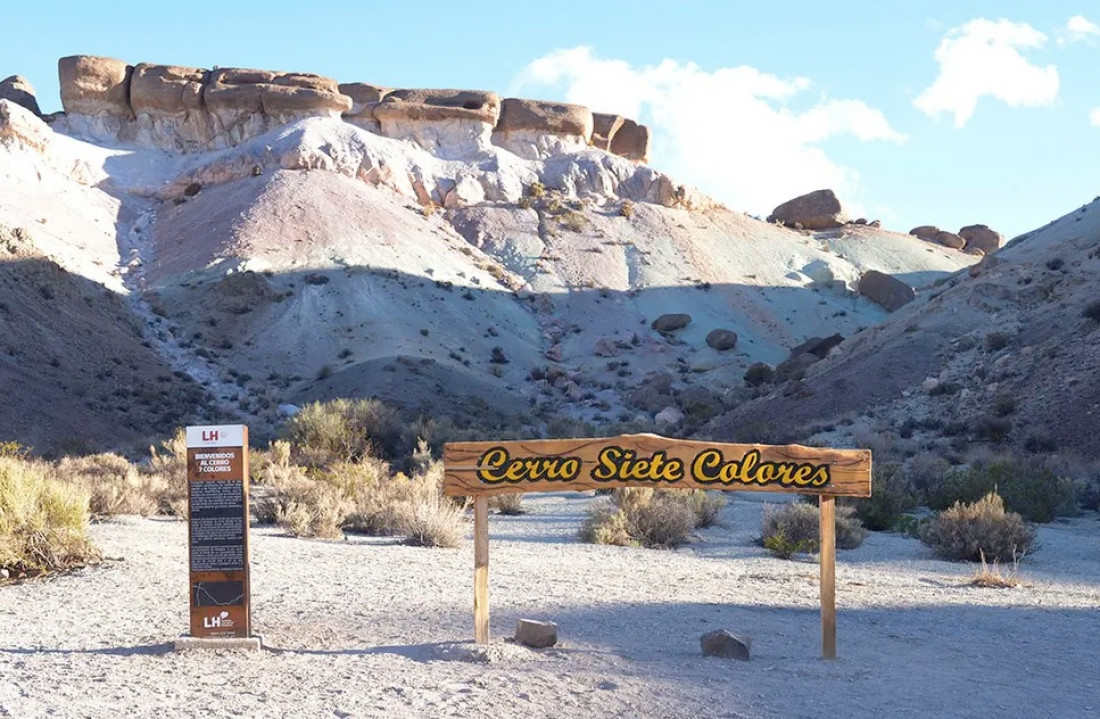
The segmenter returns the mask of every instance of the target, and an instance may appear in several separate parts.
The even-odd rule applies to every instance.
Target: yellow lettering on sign
[[[517,483],[528,481],[559,481],[566,482],[576,478],[579,474],[581,466],[580,459],[573,457],[528,457],[512,458],[504,447],[494,447],[483,453],[479,460],[478,478],[482,481],[491,484],[496,484],[504,482]]]
[[[785,462],[762,462],[760,452],[754,449],[745,454],[741,460],[725,460],[721,452],[715,449],[706,449],[697,454],[691,465],[692,477],[701,484],[754,484],[764,486],[775,483],[784,487],[817,488],[828,484],[831,478],[828,465],[815,465],[807,463]]]

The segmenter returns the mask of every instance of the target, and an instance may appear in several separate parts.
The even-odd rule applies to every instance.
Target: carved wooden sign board
[[[251,633],[248,535],[249,521],[248,490],[248,431],[243,425],[186,427],[189,534],[189,557],[190,635],[196,638],[248,638]]]
[[[545,491],[608,489],[639,487],[818,494],[820,507],[820,553],[823,656],[835,658],[835,496],[869,497],[871,493],[871,451],[862,449],[844,450],[788,445],[731,444],[692,440],[674,440],[647,433],[609,438],[447,443],[444,453],[444,491],[447,495],[475,497],[475,638],[480,644],[489,642],[488,585],[488,497],[494,495]]]

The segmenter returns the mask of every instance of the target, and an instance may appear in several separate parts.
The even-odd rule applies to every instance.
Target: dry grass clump
[[[0,455],[0,567],[13,576],[20,577],[82,566],[99,559],[99,553],[86,536],[88,521],[88,493],[83,489],[56,479],[47,463]]]
[[[710,496],[705,492],[676,490],[666,491],[647,488],[625,488],[613,490],[610,504],[602,502],[592,507],[580,532],[580,539],[589,543],[667,548],[688,542],[694,529],[713,525],[726,501],[720,496]]]
[[[394,474],[387,463],[368,455],[355,462],[338,460],[322,468],[307,468],[291,463],[292,447],[287,441],[275,441],[267,454],[267,461],[258,474],[253,511],[259,521],[272,521],[292,535],[302,537],[339,538],[347,531],[377,536],[403,535],[412,545],[455,547],[463,533],[464,507],[442,494],[443,465],[426,457],[426,445],[421,444],[412,463],[419,468],[411,476],[403,473]]]
[[[58,462],[55,469],[56,475],[60,480],[81,488],[89,495],[89,510],[92,516],[99,518],[125,514],[148,516],[161,512],[162,500],[171,505],[168,481],[159,473],[142,473],[124,457],[109,452],[81,457],[65,457]]]
[[[1007,573],[1001,572],[1001,565],[998,561],[987,562],[983,552],[981,559],[981,565],[970,582],[971,585],[986,588],[1013,588],[1021,584],[1018,574],[1019,562],[1019,557],[1013,559],[1013,568]]]
[[[523,497],[522,493],[495,495],[489,499],[489,508],[496,511],[502,515],[521,515],[526,513],[527,511],[523,504]]]
[[[143,473],[158,478],[163,488],[157,499],[160,513],[184,518],[188,515],[188,491],[186,469],[187,452],[186,433],[183,428],[178,428],[171,438],[162,441],[159,450],[154,446],[150,446],[150,459],[147,465],[142,468]]]
[[[792,502],[781,505],[769,505],[764,508],[760,544],[780,558],[789,558],[796,553],[816,553],[820,546],[820,510],[817,505],[800,502]],[[841,505],[836,507],[836,548],[841,549],[854,549],[861,545],[866,533],[855,513],[855,507]]]
[[[991,491],[978,501],[970,504],[960,502],[941,512],[924,526],[920,534],[921,541],[932,549],[940,557],[951,560],[976,561],[987,558],[995,562],[1014,561],[1031,549],[1035,539],[1035,531],[1027,525],[1019,514],[1005,510],[1004,500],[997,494]]]

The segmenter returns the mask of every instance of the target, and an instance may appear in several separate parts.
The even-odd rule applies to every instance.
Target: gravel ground
[[[253,528],[253,623],[266,645],[264,652],[173,652],[172,640],[187,628],[186,527],[178,521],[131,518],[95,525],[91,532],[110,562],[66,576],[0,587],[0,717],[202,716],[207,717],[797,717],[1094,717],[1100,715],[1100,525],[1095,514],[1039,528],[1040,548],[1019,566],[1024,585],[1011,590],[969,587],[973,566],[935,561],[916,540],[893,534],[872,533],[860,549],[837,553],[838,660],[820,660],[817,565],[772,558],[751,542],[760,525],[761,497],[738,495],[722,514],[726,527],[701,530],[699,540],[675,552],[583,545],[574,539],[590,497],[577,494],[528,496],[528,515],[490,519],[493,644],[479,653],[472,638],[472,540],[453,550],[410,548],[393,540],[355,537],[337,542],[296,540],[270,527]],[[753,637],[749,663],[700,657],[698,636],[718,627]],[[528,650],[503,641],[521,616],[559,622],[561,643],[551,650]]]

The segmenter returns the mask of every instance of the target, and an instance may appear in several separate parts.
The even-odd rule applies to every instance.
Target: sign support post
[[[822,637],[822,659],[836,659],[836,616],[835,593],[835,497],[819,496],[820,518],[819,541],[821,625]]]
[[[474,601],[475,623],[475,641],[479,644],[488,644],[490,635],[489,596],[488,574],[489,570],[488,497],[481,496],[476,498],[474,503],[475,525],[474,536],[475,550]]]
[[[205,648],[218,649],[231,648],[260,649],[260,639],[251,634],[248,528],[249,524],[248,479],[248,430],[242,425],[186,427],[187,451],[189,577],[189,616],[190,636],[177,639],[176,649]]]

